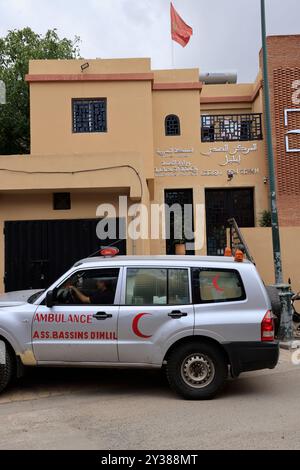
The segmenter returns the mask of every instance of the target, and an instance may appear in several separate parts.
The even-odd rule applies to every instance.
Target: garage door
[[[34,288],[46,288],[74,264],[77,260],[84,258],[97,251],[100,247],[112,244],[119,248],[121,254],[126,254],[126,240],[99,240],[96,235],[96,227],[99,219],[83,219],[79,220],[56,220],[34,221],[13,221],[5,222],[5,276],[4,280],[6,292]],[[121,221],[117,218],[117,227]]]

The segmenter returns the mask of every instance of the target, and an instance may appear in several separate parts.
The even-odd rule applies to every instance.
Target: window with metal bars
[[[106,98],[96,99],[72,99],[73,125],[73,133],[86,133],[107,132],[107,102]]]
[[[165,135],[168,136],[179,136],[181,132],[180,131],[180,120],[178,116],[176,115],[168,115],[165,120]]]
[[[263,139],[261,114],[242,114],[238,115],[201,115],[201,138],[202,142],[227,141],[246,141],[261,140]]]

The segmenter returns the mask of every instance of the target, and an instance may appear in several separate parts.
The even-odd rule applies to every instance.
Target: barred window
[[[174,115],[168,115],[165,120],[165,135],[168,136],[179,136],[180,134],[180,120],[178,116]]]
[[[201,136],[202,142],[227,141],[246,141],[261,140],[263,139],[261,114],[242,114],[238,115],[201,115]]]
[[[72,99],[73,117],[73,133],[84,133],[107,132],[107,101],[104,97],[100,99]]]

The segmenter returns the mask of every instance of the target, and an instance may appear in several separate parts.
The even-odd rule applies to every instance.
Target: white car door
[[[191,299],[189,276],[189,268],[184,268],[134,267],[124,270],[123,295],[119,313],[118,332],[118,348],[120,362],[129,363],[139,363],[158,364],[162,361],[163,353],[168,343],[189,335],[193,335],[194,325],[194,310]]]
[[[117,343],[117,327],[120,298],[121,268],[114,268],[84,269],[82,268],[61,284],[57,290],[57,299],[53,307],[49,308],[44,304],[37,308],[32,327],[32,341],[35,356],[38,362],[63,362],[70,363],[79,362],[89,363],[118,362]],[[75,293],[70,297],[69,285],[77,285],[78,290],[94,301],[90,304],[80,302]],[[99,285],[110,291],[100,295],[97,288]]]

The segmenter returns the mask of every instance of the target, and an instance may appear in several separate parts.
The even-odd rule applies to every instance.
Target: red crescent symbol
[[[132,326],[133,331],[135,335],[139,337],[144,339],[148,339],[152,337],[152,335],[147,336],[142,333],[139,328],[139,322],[141,319],[143,317],[147,315],[152,315],[148,313],[142,313],[140,314],[139,314],[133,319]]]
[[[213,285],[215,289],[219,292],[224,292],[224,289],[222,288],[218,285],[218,281],[220,277],[220,275],[217,275],[213,280]]]

